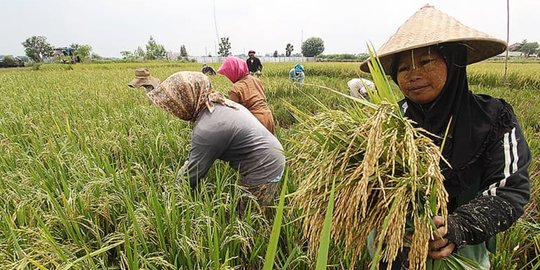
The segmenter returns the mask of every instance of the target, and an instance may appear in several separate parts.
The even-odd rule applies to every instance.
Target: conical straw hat
[[[426,5],[410,17],[397,31],[377,52],[379,58],[386,74],[390,74],[390,68],[393,57],[395,54],[409,50],[444,43],[455,42],[463,44],[467,47],[468,59],[468,64],[478,62],[501,53],[506,50],[506,42],[484,33],[464,25],[452,17],[436,9],[432,6]],[[369,72],[368,63],[368,59],[360,65],[362,71]]]

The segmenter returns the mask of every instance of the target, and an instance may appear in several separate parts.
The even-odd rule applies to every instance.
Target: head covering
[[[146,68],[138,68],[140,69],[136,69],[135,74],[135,79],[134,79],[128,83],[128,87],[129,86],[133,88],[138,88],[144,86],[152,85],[152,86],[156,87],[159,85],[160,81],[159,79],[151,76],[149,70]]]
[[[417,104],[406,98],[401,102],[407,104],[405,116],[417,122],[417,126],[421,127],[437,136],[432,138],[437,145],[441,146],[446,129],[451,117],[451,124],[443,151],[443,155],[450,164],[451,169],[445,162],[441,162],[442,173],[445,177],[445,186],[449,194],[458,194],[469,186],[470,180],[467,176],[468,166],[476,161],[484,151],[488,145],[490,134],[494,134],[501,127],[508,126],[511,121],[511,116],[505,104],[496,99],[486,96],[475,95],[469,91],[466,70],[468,51],[465,45],[456,43],[439,45],[435,48],[445,60],[447,65],[447,80],[439,96],[432,102],[428,104]],[[392,77],[397,84],[397,63],[392,66]],[[396,63],[399,61],[399,56],[395,58]]]
[[[506,42],[464,25],[455,19],[431,6],[426,5],[409,18],[397,31],[377,52],[379,58],[386,74],[390,74],[390,66],[393,58],[396,54],[413,49],[444,43],[455,42],[462,44],[467,48],[467,64],[478,62],[501,53],[506,50]],[[369,60],[365,60],[360,66],[362,71],[369,72],[368,64]]]
[[[300,72],[304,72],[304,66],[300,64],[297,64],[294,66],[295,72],[299,73]]]
[[[244,77],[249,74],[249,70],[246,61],[239,58],[233,56],[229,56],[220,67],[217,72],[225,76],[234,83],[235,83]]]
[[[213,91],[210,80],[207,76],[199,72],[192,72],[185,71],[175,73],[169,77],[153,90],[146,94],[153,103],[177,117],[183,120],[194,122],[202,110],[206,108],[212,113],[214,109],[214,103],[225,105],[232,108],[236,108],[235,103],[227,99],[220,93]]]
[[[255,54],[256,52],[254,50],[250,50],[248,53],[248,54],[253,53]]]
[[[347,82],[348,88],[349,86],[351,96],[358,98],[363,97],[368,97],[368,88],[371,92],[375,87],[372,81],[362,78],[355,78],[350,80]]]

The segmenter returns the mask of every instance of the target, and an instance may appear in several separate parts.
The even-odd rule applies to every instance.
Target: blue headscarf
[[[296,64],[294,67],[296,73],[303,72],[304,72],[304,66],[300,64]]]

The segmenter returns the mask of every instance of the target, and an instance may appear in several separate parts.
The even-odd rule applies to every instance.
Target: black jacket
[[[530,197],[530,182],[528,169],[531,159],[531,154],[525,138],[510,105],[505,104],[510,125],[501,132],[495,130],[490,134],[488,143],[476,161],[470,164],[466,174],[469,182],[467,190],[458,194],[449,194],[448,239],[459,247],[468,244],[478,244],[488,240],[497,233],[508,229],[524,212],[524,207]],[[489,247],[492,252],[494,247]]]
[[[253,72],[262,71],[263,66],[259,59],[256,57],[252,58],[254,59],[248,58],[246,61],[246,62],[248,66],[249,72]]]
[[[445,186],[449,196],[448,209],[449,213],[448,222],[448,239],[459,247],[469,244],[474,245],[486,242],[498,233],[507,229],[523,214],[525,205],[530,199],[530,182],[528,169],[531,159],[531,153],[515,115],[510,105],[502,100],[497,101],[503,108],[499,116],[501,124],[492,129],[479,155],[465,167],[457,172],[462,179],[459,190],[446,181]],[[495,103],[486,103],[484,110],[488,111],[493,109]],[[406,102],[400,101],[401,110],[406,110]],[[488,244],[488,249],[493,252],[495,247]],[[454,151],[466,151],[469,149],[454,149]]]

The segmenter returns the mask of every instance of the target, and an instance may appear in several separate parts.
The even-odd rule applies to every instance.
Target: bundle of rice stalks
[[[443,186],[443,177],[440,172],[439,163],[441,158],[440,149],[426,136],[426,132],[414,127],[412,122],[402,116],[391,88],[376,59],[372,55],[372,73],[377,90],[370,93],[370,102],[357,99],[342,110],[332,110],[319,103],[322,111],[314,116],[306,114],[291,105],[290,107],[299,120],[298,132],[291,138],[292,168],[297,168],[298,190],[294,193],[293,204],[303,211],[303,230],[310,243],[310,252],[315,253],[321,232],[326,211],[329,204],[334,203],[331,234],[334,244],[343,246],[346,253],[354,260],[368,249],[372,250],[371,268],[377,268],[381,260],[392,263],[404,245],[410,246],[409,259],[409,269],[425,269],[429,240],[435,228],[432,218],[437,215],[447,217],[447,194]],[[330,201],[331,187],[335,180],[335,201]],[[367,245],[369,232],[374,232],[375,238]]]

